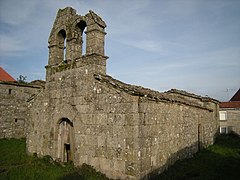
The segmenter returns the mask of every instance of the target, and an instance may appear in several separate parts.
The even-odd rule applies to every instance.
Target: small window
[[[9,89],[8,92],[8,94],[11,94],[12,93],[12,89]]]
[[[17,120],[19,119],[15,119],[15,122],[19,121]]]
[[[225,111],[219,111],[220,120],[227,120],[227,112]]]
[[[228,128],[226,127],[220,127],[220,134],[228,134]]]

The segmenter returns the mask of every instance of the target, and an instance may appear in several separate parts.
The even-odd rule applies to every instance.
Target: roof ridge
[[[230,102],[235,101],[240,101],[240,87],[238,90],[233,96],[230,100]]]
[[[194,102],[191,102],[185,99],[183,99],[180,97],[175,97],[171,96],[168,92],[161,92],[139,86],[127,84],[111,77],[111,76],[99,74],[94,74],[94,78],[99,81],[103,83],[109,84],[113,87],[119,90],[121,90],[131,95],[143,97],[147,99],[152,101],[167,102],[183,104],[194,107],[207,110],[210,111],[214,111],[210,108],[206,107]]]

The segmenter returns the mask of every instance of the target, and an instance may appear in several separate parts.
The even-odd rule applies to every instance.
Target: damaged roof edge
[[[45,81],[42,81],[42,84],[38,83],[40,84],[34,84],[35,82],[34,81],[29,83],[25,83],[13,82],[8,82],[0,81],[0,84],[10,85],[17,86],[25,87],[36,88],[45,88]]]
[[[103,83],[109,84],[110,85],[115,88],[123,91],[131,95],[133,95],[147,98],[148,99],[153,101],[166,102],[176,103],[183,104],[194,107],[207,110],[209,111],[213,111],[211,108],[205,107],[199,104],[188,101],[177,97],[173,97],[169,96],[169,92],[165,92],[163,93],[146,88],[139,86],[127,84],[113,78],[111,76],[99,74],[95,74],[94,77],[97,80]],[[193,96],[193,95],[190,97],[194,97],[204,102],[206,102],[205,98],[199,98],[202,96],[196,96],[198,95]],[[191,96],[189,95],[191,94],[186,92],[184,95],[182,92],[182,95]],[[214,101],[215,103],[218,101]]]
[[[200,100],[205,102],[212,101],[219,104],[220,102],[217,100],[213,98],[209,97],[205,97],[191,93],[181,90],[175,89],[171,89],[171,90],[164,92],[167,93],[173,93],[182,95],[194,98],[200,99]]]

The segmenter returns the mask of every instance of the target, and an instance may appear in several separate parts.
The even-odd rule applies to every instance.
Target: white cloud
[[[51,1],[45,0],[40,1],[36,0],[0,0],[0,44],[0,52],[1,64],[8,66],[15,66],[7,63],[8,59],[13,59],[17,54],[16,63],[21,55],[29,67],[29,72],[35,64],[40,67],[26,74],[29,78],[32,76],[36,77],[43,76],[44,70],[44,66],[47,60],[47,40],[58,9],[68,6],[72,6],[79,14],[83,15],[87,13],[89,9],[93,10],[105,20],[107,25],[107,46],[111,62],[112,72],[116,77],[132,83],[150,87],[161,90],[165,86],[167,89],[176,87],[183,88],[193,91],[201,88],[202,94],[204,89],[214,92],[214,85],[216,89],[232,88],[235,84],[240,84],[236,76],[240,76],[239,68],[240,47],[239,43],[240,37],[238,31],[240,27],[239,20],[240,15],[237,11],[240,4],[234,1],[196,1],[192,0],[182,1],[176,0],[166,1],[144,0],[124,0],[120,1],[104,0],[90,0],[86,1],[82,0],[70,0],[66,1],[58,0]],[[21,66],[17,63],[14,68],[19,70],[19,74]],[[39,61],[37,65],[32,59]],[[122,61],[122,57],[128,60]],[[41,72],[35,73],[41,69]],[[130,63],[127,65],[123,63]]]
[[[37,1],[21,0],[22,1],[15,0],[17,1],[7,0],[1,0],[0,5],[0,12],[1,21],[8,24],[13,25],[18,25],[23,23],[29,20],[30,17],[32,17],[31,15],[33,12]]]
[[[156,38],[153,40],[144,39],[144,38],[141,40],[136,40],[131,38],[127,38],[129,39],[122,37],[124,38],[121,38],[117,41],[125,45],[140,49],[150,52],[154,52],[160,55],[169,55],[175,53],[177,52],[175,51],[183,51],[196,49],[195,48],[182,43],[167,41]]]
[[[1,35],[0,33],[0,56],[4,56],[3,57],[11,55],[15,55],[13,56],[20,55],[18,54],[26,50],[26,48],[22,45],[21,41],[20,41],[14,37],[6,35]]]

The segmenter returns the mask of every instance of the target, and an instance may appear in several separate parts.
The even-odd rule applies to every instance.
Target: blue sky
[[[107,24],[105,54],[109,57],[107,67],[107,73],[115,78],[127,83],[139,85],[160,91],[165,91],[174,88],[183,90],[204,96],[208,95],[221,101],[227,101],[240,87],[240,0],[120,0],[40,0],[0,0],[0,66],[10,73],[15,79],[21,75],[27,76],[28,81],[36,79],[45,79],[45,66],[48,61],[48,45],[47,41],[58,9],[70,6],[77,10],[77,14],[84,15],[91,9],[103,18]]]

